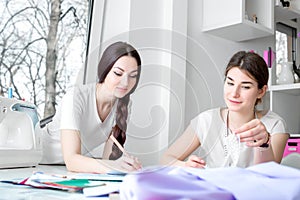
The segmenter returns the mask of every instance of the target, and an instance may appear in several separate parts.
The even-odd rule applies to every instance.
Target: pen
[[[122,146],[116,139],[113,135],[110,135],[110,138],[117,146],[128,158],[129,156],[129,155]],[[138,169],[141,169],[143,167],[141,166],[143,165],[139,164],[140,165]],[[135,162],[141,163],[139,161],[135,159]]]
[[[122,146],[116,139],[113,135],[110,135],[110,138],[117,146],[126,156],[130,156],[129,155]]]

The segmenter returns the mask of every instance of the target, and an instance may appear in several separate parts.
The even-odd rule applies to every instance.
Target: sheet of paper
[[[118,192],[119,190],[120,185],[118,182],[117,184],[113,183],[108,183],[103,186],[99,186],[86,188],[83,189],[83,194],[87,197],[96,197],[109,195],[111,193]]]

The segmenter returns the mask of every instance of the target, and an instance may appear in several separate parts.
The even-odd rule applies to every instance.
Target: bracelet
[[[259,147],[263,148],[268,148],[269,146],[270,138],[271,136],[269,132],[267,132],[268,134],[267,139],[268,140]]]

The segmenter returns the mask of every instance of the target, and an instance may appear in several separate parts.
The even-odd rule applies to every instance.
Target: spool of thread
[[[9,87],[8,90],[8,98],[12,98],[13,96],[13,92],[12,87]]]

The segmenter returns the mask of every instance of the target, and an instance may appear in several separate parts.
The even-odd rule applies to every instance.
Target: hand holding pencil
[[[121,161],[121,167],[128,171],[132,171],[141,169],[142,168],[142,164],[140,162],[136,157],[129,155],[123,147],[117,140],[113,135],[110,135],[110,138],[123,153],[124,157],[123,155],[120,159],[117,159]]]

